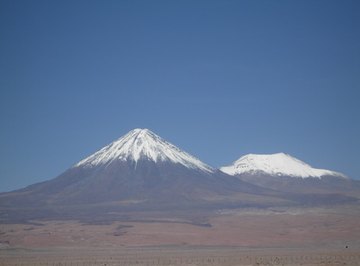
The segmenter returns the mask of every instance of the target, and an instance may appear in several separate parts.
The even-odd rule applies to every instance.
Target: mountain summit
[[[91,167],[110,164],[117,161],[132,161],[136,163],[140,160],[148,160],[156,163],[159,162],[169,162],[181,165],[193,169],[209,172],[215,172],[212,168],[199,160],[170,143],[166,141],[148,129],[134,129],[122,137],[108,145],[76,164],[75,167]]]
[[[359,197],[359,188],[360,183],[352,180],[343,174],[333,171],[314,168],[304,162],[285,153],[277,153],[275,154],[249,154],[241,157],[232,164],[221,168],[223,172],[236,177],[243,181],[259,186],[264,187],[283,192],[288,193],[289,197],[306,204],[314,204],[314,202],[321,202],[327,204],[337,202],[337,203],[349,201],[353,197]]]
[[[44,182],[32,185],[23,189],[0,195],[0,206],[10,207],[15,205],[24,208],[39,208],[39,210],[57,210],[55,214],[74,218],[79,216],[90,217],[94,216],[93,211],[98,215],[104,215],[108,217],[108,213],[122,213],[126,211],[147,210],[164,210],[200,208],[214,208],[232,205],[261,205],[268,204],[269,196],[273,196],[274,192],[245,182],[214,169],[147,129],[135,129],[79,162],[55,178]],[[38,216],[33,213],[29,217],[33,219]],[[98,206],[102,206],[103,210],[99,210]]]
[[[277,153],[268,155],[260,154],[250,154],[243,156],[234,162],[232,165],[223,167],[222,166],[221,171],[231,175],[254,174],[267,174],[273,176],[286,176],[293,177],[310,178],[308,177],[316,178],[320,178],[324,176],[333,176],[347,178],[345,175],[329,170],[312,168],[311,166],[302,161],[287,154],[283,153]]]

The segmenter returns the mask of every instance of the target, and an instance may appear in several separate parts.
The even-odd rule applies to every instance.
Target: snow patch
[[[263,173],[275,176],[286,176],[306,178],[311,177],[316,178],[320,178],[323,176],[335,176],[344,178],[348,178],[345,175],[329,170],[312,168],[312,167],[304,162],[293,157],[287,154],[281,153],[274,154],[265,155],[259,154],[250,154],[243,156],[231,165],[219,168],[220,170],[228,174],[233,175],[238,175],[246,173],[249,174]]]

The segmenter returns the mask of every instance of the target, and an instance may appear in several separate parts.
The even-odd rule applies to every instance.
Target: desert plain
[[[211,212],[197,212],[193,217],[179,213],[170,216],[155,212],[129,214],[130,218],[125,220],[96,222],[69,220],[38,220],[23,224],[0,224],[0,265],[230,265],[360,265],[360,207],[356,204],[315,207],[294,207],[225,209]],[[137,215],[143,219],[137,219]]]

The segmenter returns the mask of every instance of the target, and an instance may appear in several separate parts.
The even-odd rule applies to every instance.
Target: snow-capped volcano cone
[[[75,167],[95,167],[103,165],[107,166],[113,163],[122,162],[133,162],[136,164],[142,160],[146,160],[154,162],[171,163],[178,164],[188,168],[209,173],[214,172],[212,168],[194,157],[178,148],[147,129],[134,129],[119,139],[106,146],[92,155],[79,162]]]
[[[99,150],[93,154],[82,160],[53,180],[33,185],[24,189],[28,195],[33,194],[43,202],[61,205],[84,204],[93,204],[115,202],[129,206],[142,206],[160,208],[159,206],[188,206],[210,202],[214,205],[214,198],[222,201],[234,193],[261,193],[264,189],[247,183],[216,170],[168,142],[147,129],[134,129],[122,137]],[[35,197],[31,197],[28,202],[32,201]]]
[[[54,189],[62,194],[66,193],[65,197],[57,197],[55,201],[84,203],[93,202],[103,202],[115,200],[127,200],[138,202],[153,200],[160,201],[170,196],[177,200],[191,198],[190,192],[198,186],[202,187],[212,180],[215,172],[211,167],[173,145],[147,129],[135,129],[84,159],[52,181]]]

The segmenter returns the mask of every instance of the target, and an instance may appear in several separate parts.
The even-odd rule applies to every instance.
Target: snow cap
[[[306,178],[309,177],[321,178],[323,176],[335,176],[340,177],[347,178],[345,175],[329,170],[312,168],[311,166],[302,161],[287,154],[283,153],[277,153],[273,154],[249,154],[241,157],[231,165],[223,167],[220,170],[228,174],[233,175],[250,174],[263,173],[275,176],[286,176]]]
[[[124,136],[113,142],[76,164],[75,167],[84,166],[89,166],[106,165],[116,160],[125,161],[135,161],[136,163],[141,159],[145,159],[157,162],[171,162],[176,164],[180,164],[188,168],[196,169],[207,172],[214,172],[212,168],[191,155],[181,150],[174,145],[166,141],[148,129],[142,129],[138,128],[129,132]]]

